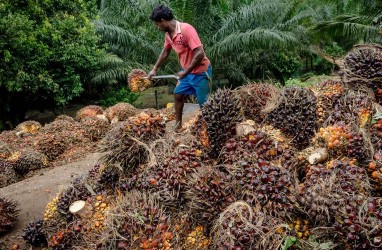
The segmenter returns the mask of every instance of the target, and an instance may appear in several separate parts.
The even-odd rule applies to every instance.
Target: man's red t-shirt
[[[181,65],[184,69],[188,67],[192,60],[194,54],[193,49],[203,46],[197,33],[194,27],[189,24],[176,21],[176,25],[175,34],[172,39],[167,31],[165,35],[165,40],[164,47],[168,49],[173,48],[177,54]],[[207,70],[210,63],[209,59],[205,55],[202,61],[191,73],[195,74],[199,74]]]

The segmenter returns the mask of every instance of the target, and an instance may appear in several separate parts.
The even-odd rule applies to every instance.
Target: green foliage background
[[[356,43],[381,43],[382,25],[382,2],[378,0],[272,0],[162,0],[72,0],[3,0],[0,5],[0,128],[11,128],[24,119],[27,108],[53,108],[95,94],[106,103],[112,103],[123,96],[133,101],[134,97],[127,90],[123,94],[121,89],[126,86],[126,75],[134,68],[139,68],[149,71],[154,64],[163,46],[164,34],[158,31],[149,19],[152,9],[160,3],[168,5],[174,12],[176,19],[192,24],[198,31],[206,52],[212,63],[214,79],[225,79],[226,85],[233,87],[241,85],[247,81],[262,81],[271,79],[283,84],[292,77],[306,76],[310,72],[314,74],[330,74],[336,68],[321,57],[319,51],[335,57],[341,57]],[[175,54],[173,52],[168,61],[160,70],[160,74],[176,73],[180,67]]]

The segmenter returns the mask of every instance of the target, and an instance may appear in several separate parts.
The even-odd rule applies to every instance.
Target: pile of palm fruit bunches
[[[268,83],[251,83],[234,90],[219,89],[212,93],[198,115],[185,124],[188,130],[178,138],[166,130],[166,121],[161,114],[140,113],[118,123],[109,130],[100,142],[101,148],[106,153],[90,171],[74,179],[68,187],[54,197],[41,213],[41,217],[24,228],[23,238],[29,245],[57,249],[147,249],[154,250],[211,249],[226,250],[249,249],[382,249],[382,126],[381,103],[382,49],[378,46],[356,46],[345,57],[341,76],[307,87],[290,87],[278,88]],[[12,201],[0,200],[0,222],[5,221],[5,226],[0,226],[0,232],[8,229],[14,222],[18,210]]]

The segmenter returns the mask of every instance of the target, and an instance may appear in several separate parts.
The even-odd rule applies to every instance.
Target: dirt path
[[[6,187],[0,189],[0,197],[11,198],[19,203],[20,212],[18,222],[13,231],[2,237],[0,239],[6,241],[8,247],[16,243],[23,245],[23,239],[21,238],[22,230],[32,221],[43,218],[43,213],[48,202],[55,197],[57,193],[68,185],[73,178],[87,172],[89,170],[94,166],[101,155],[100,153],[94,153],[89,155],[80,161],[56,167],[54,169],[48,170],[42,175],[34,176]],[[2,248],[0,241],[0,250],[10,248]]]

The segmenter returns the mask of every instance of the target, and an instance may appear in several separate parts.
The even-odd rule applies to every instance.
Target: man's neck
[[[169,33],[173,35],[175,33],[176,27],[176,20],[174,19],[170,21],[169,29]]]

